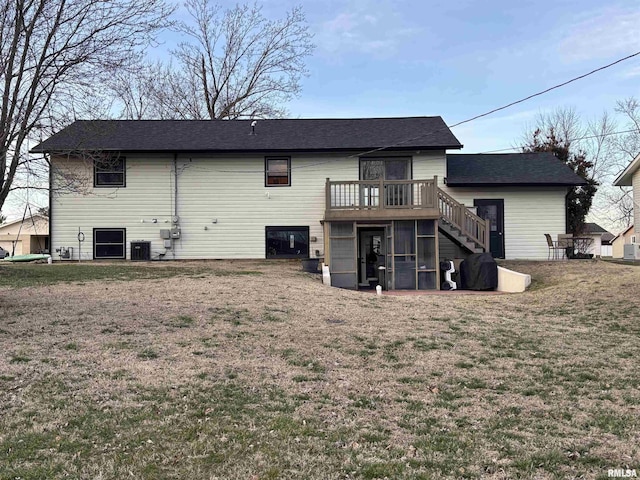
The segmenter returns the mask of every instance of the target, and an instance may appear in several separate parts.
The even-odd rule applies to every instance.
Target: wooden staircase
[[[445,235],[458,244],[472,253],[480,253],[489,251],[489,234],[487,221],[481,218],[469,210],[465,205],[458,202],[452,197],[439,188],[437,188],[437,201],[440,214],[439,228]]]

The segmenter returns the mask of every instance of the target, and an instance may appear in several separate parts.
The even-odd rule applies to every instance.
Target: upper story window
[[[408,180],[412,178],[411,157],[362,157],[360,160],[360,180]]]
[[[265,186],[291,186],[291,161],[290,157],[267,157],[265,160]]]
[[[102,159],[96,159],[94,162],[94,187],[125,187],[126,183],[125,170],[126,158],[121,156]]]

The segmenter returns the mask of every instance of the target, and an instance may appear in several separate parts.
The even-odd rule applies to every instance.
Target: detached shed
[[[602,246],[607,244],[606,242],[610,241],[613,235],[605,229],[596,223],[585,223],[584,231],[581,236],[592,238],[593,242],[589,247],[588,253],[592,254],[596,257],[607,256],[611,256],[611,252],[606,247],[604,254]]]

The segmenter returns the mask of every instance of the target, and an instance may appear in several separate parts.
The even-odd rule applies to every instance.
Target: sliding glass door
[[[411,167],[411,157],[407,157],[369,158],[365,157],[360,159],[360,181],[371,181],[371,184],[365,184],[361,186],[362,205],[377,207],[380,201],[384,202],[388,205],[403,205],[406,200],[411,198],[410,192],[404,191],[411,185],[393,185],[393,188],[386,187],[384,192],[380,192],[380,180],[386,181],[397,180],[410,180],[412,176]]]

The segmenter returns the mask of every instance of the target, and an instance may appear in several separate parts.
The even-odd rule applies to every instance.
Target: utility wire
[[[574,138],[567,140],[570,142],[581,140],[596,138],[603,138],[607,136],[623,134],[628,133],[640,133],[640,129],[636,128],[628,130],[620,131],[601,134],[590,135],[579,137]],[[506,148],[487,151],[479,152],[479,154],[486,154],[495,153],[514,150],[518,150],[523,147],[509,147],[511,148]]]
[[[469,118],[445,127],[387,145],[356,154],[349,155],[345,158],[353,158],[367,155],[398,146],[439,133],[493,114],[547,93],[582,79],[640,55],[640,50],[634,53],[575,77],[561,83],[532,94],[520,99],[478,115]],[[326,164],[338,161],[343,161],[345,157],[313,163],[296,167],[290,167],[294,170]],[[245,170],[209,170],[213,172],[224,173],[264,173],[264,170],[255,171]]]
[[[452,128],[489,115],[526,101],[554,90],[562,87],[593,74],[640,55],[640,51],[639,51],[632,54],[590,71],[582,75],[573,78],[569,80],[523,98],[487,112],[462,121],[449,127]]]

